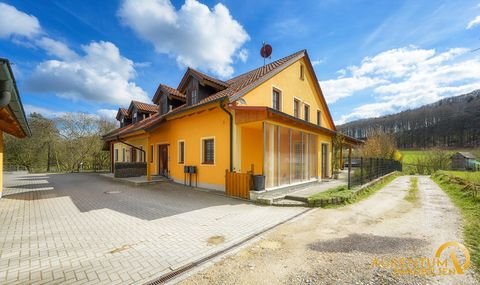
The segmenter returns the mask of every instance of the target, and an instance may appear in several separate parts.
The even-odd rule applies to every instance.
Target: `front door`
[[[321,147],[321,162],[322,170],[321,172],[322,178],[328,178],[328,144],[323,144],[322,142]]]
[[[168,176],[168,145],[164,144],[166,145],[159,145],[158,148],[159,158],[158,165],[159,173],[157,174],[164,176]]]

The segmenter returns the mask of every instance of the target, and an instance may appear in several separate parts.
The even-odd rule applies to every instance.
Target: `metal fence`
[[[344,167],[348,169],[348,187],[349,189],[355,186],[362,185],[368,182],[392,172],[397,171],[402,171],[402,164],[398,161],[392,159],[374,158],[365,158],[362,157],[358,158],[351,158],[346,161]]]

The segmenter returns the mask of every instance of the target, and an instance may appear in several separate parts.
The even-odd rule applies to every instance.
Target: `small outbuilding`
[[[477,161],[475,156],[469,152],[458,152],[451,156],[451,166],[452,170],[480,170],[480,163]]]

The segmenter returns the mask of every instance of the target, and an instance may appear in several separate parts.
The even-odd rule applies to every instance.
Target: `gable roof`
[[[459,154],[465,158],[474,159],[476,158],[472,153],[468,152],[458,152],[458,154]]]
[[[211,81],[226,88],[209,96],[193,105],[187,106],[186,104],[172,110],[161,116],[162,120],[157,120],[146,126],[140,126],[140,128],[145,129],[149,128],[160,122],[168,116],[174,115],[210,103],[227,99],[231,102],[234,102],[261,84],[274,76],[301,58],[305,58],[307,67],[312,75],[315,87],[319,95],[320,99],[326,110],[326,114],[332,125],[333,130],[336,131],[335,125],[317,78],[306,50],[302,50],[258,68],[237,76],[226,81],[222,81],[190,68],[188,68],[181,81],[177,89],[174,89],[165,85],[167,87],[177,91],[182,89],[188,81],[188,78],[192,75],[204,80]]]
[[[177,88],[177,90],[183,90],[187,83],[188,83],[188,79],[192,76],[195,77],[200,80],[203,85],[205,81],[206,81],[210,82],[222,88],[226,88],[230,85],[224,81],[217,79],[206,74],[189,67],[182,78]]]
[[[176,89],[169,86],[163,84],[159,84],[159,85],[152,100],[152,102],[157,104],[159,101],[161,94],[166,94],[171,98],[176,99],[182,101],[186,101],[186,96]]]
[[[124,118],[128,118],[130,117],[127,109],[123,108],[119,108],[117,113],[116,118],[118,120],[120,120],[120,116],[123,116]]]
[[[128,110],[128,113],[131,114],[132,112],[133,107],[137,108],[138,111],[146,113],[157,113],[158,111],[158,107],[157,105],[149,104],[133,100],[132,100]]]
[[[307,52],[306,50],[302,50],[253,70],[235,77],[225,82],[228,86],[227,88],[214,94],[209,96],[193,105],[176,108],[172,113],[179,113],[214,101],[218,101],[227,98],[232,102],[240,98],[253,89],[274,76],[295,62],[304,57],[307,64],[307,67],[312,75],[315,87],[326,110],[326,114],[332,125],[333,130],[337,130],[322,91]],[[182,80],[184,80],[188,72],[187,72]]]
[[[101,137],[105,140],[109,140],[113,139],[118,136],[132,133],[136,131],[143,130],[155,124],[160,122],[164,117],[166,115],[161,115],[158,113],[154,115],[142,120],[132,124],[113,130],[110,132]]]

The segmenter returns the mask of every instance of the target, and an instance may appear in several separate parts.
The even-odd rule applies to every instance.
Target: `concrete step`
[[[289,200],[301,202],[306,203],[308,203],[308,198],[306,197],[298,196],[294,195],[294,193],[291,194],[286,196],[285,195],[284,199]]]
[[[295,200],[283,199],[284,200],[280,200],[273,203],[272,205],[276,206],[291,207],[308,207],[308,204],[304,202],[296,201]]]

